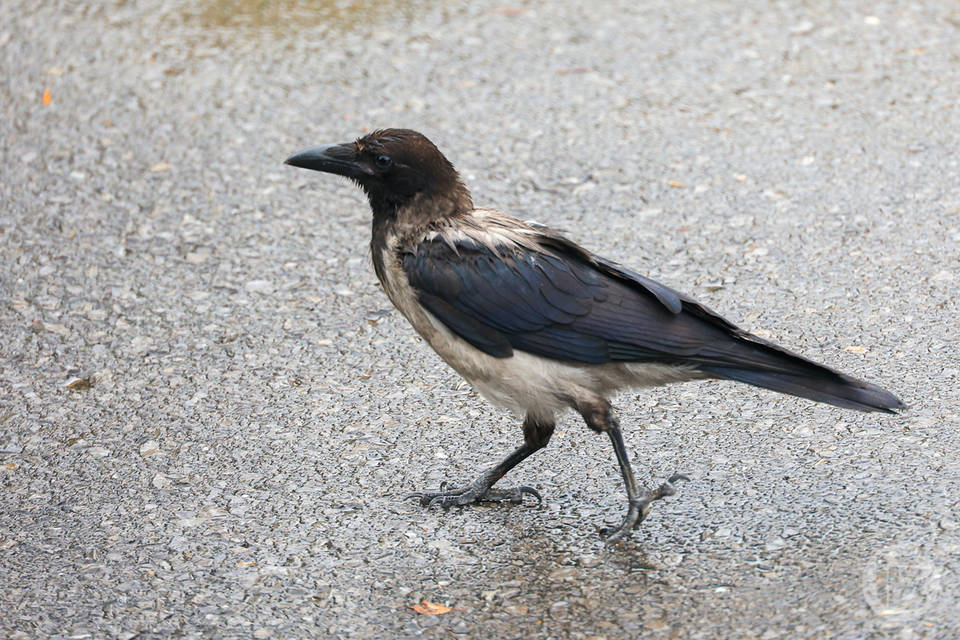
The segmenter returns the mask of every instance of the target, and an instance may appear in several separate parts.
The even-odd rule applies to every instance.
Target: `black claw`
[[[605,545],[611,546],[629,537],[632,530],[635,525],[629,526],[625,523],[619,527],[603,527],[600,531],[600,536]]]
[[[686,481],[690,481],[690,478],[685,474],[681,473],[677,473],[668,478],[667,482],[671,484],[681,480]]]
[[[404,496],[404,500],[414,498],[418,499],[420,506],[426,506],[430,503],[431,497],[425,492],[414,492]]]
[[[533,496],[537,499],[538,505],[542,505],[543,500],[541,494],[534,488],[526,485],[522,485],[517,488],[520,494],[520,502],[522,502],[522,494],[526,493]]]
[[[430,505],[439,498],[442,497],[430,492],[411,492],[413,493],[406,494],[403,499],[408,499],[415,498],[419,500],[421,506],[425,507]]]

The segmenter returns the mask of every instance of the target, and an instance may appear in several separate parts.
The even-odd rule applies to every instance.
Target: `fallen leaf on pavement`
[[[451,608],[444,605],[430,602],[426,600],[422,600],[420,604],[409,606],[412,609],[418,613],[428,615],[435,615],[444,614],[452,610]]]
[[[63,386],[67,389],[78,391],[90,389],[92,385],[88,378],[73,377]]]

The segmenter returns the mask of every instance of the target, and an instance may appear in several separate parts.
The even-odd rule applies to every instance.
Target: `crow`
[[[615,391],[707,378],[732,380],[849,409],[895,413],[905,405],[892,393],[812,361],[743,330],[697,301],[612,261],[599,257],[550,228],[476,206],[454,167],[430,140],[412,129],[382,129],[348,143],[311,147],[289,157],[285,164],[347,177],[365,192],[373,213],[371,249],[375,272],[389,299],[440,357],[487,399],[522,416],[523,444],[470,484],[411,494],[424,505],[454,506],[486,501],[522,502],[525,493],[540,500],[539,492],[528,486],[494,490],[493,485],[515,466],[549,442],[559,413],[569,408],[579,413],[589,428],[610,438],[628,496],[627,513],[619,527],[600,530],[608,543],[624,539],[647,515],[654,501],[675,493],[674,483],[686,477],[677,473],[654,490],[642,491],[633,473],[617,419],[609,399]]]

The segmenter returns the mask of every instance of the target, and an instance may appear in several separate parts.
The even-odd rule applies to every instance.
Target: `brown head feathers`
[[[356,180],[367,194],[376,217],[396,215],[401,209],[416,201],[419,211],[430,211],[430,216],[441,217],[467,212],[472,209],[472,201],[455,168],[431,141],[419,132],[407,129],[383,129],[374,131],[356,140],[356,151],[359,161],[373,168],[373,174]]]

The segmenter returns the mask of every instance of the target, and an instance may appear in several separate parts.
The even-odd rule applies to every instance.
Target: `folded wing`
[[[587,364],[618,362],[660,362],[692,366],[709,375],[735,380],[849,408],[888,411],[902,407],[898,399],[881,388],[844,375],[745,332],[696,301],[614,263],[595,256],[557,234],[545,233],[539,239],[540,250],[514,244],[495,249],[463,237],[455,242],[440,238],[426,241],[402,257],[404,269],[423,306],[454,333],[490,356],[504,358],[519,350],[547,358]]]

